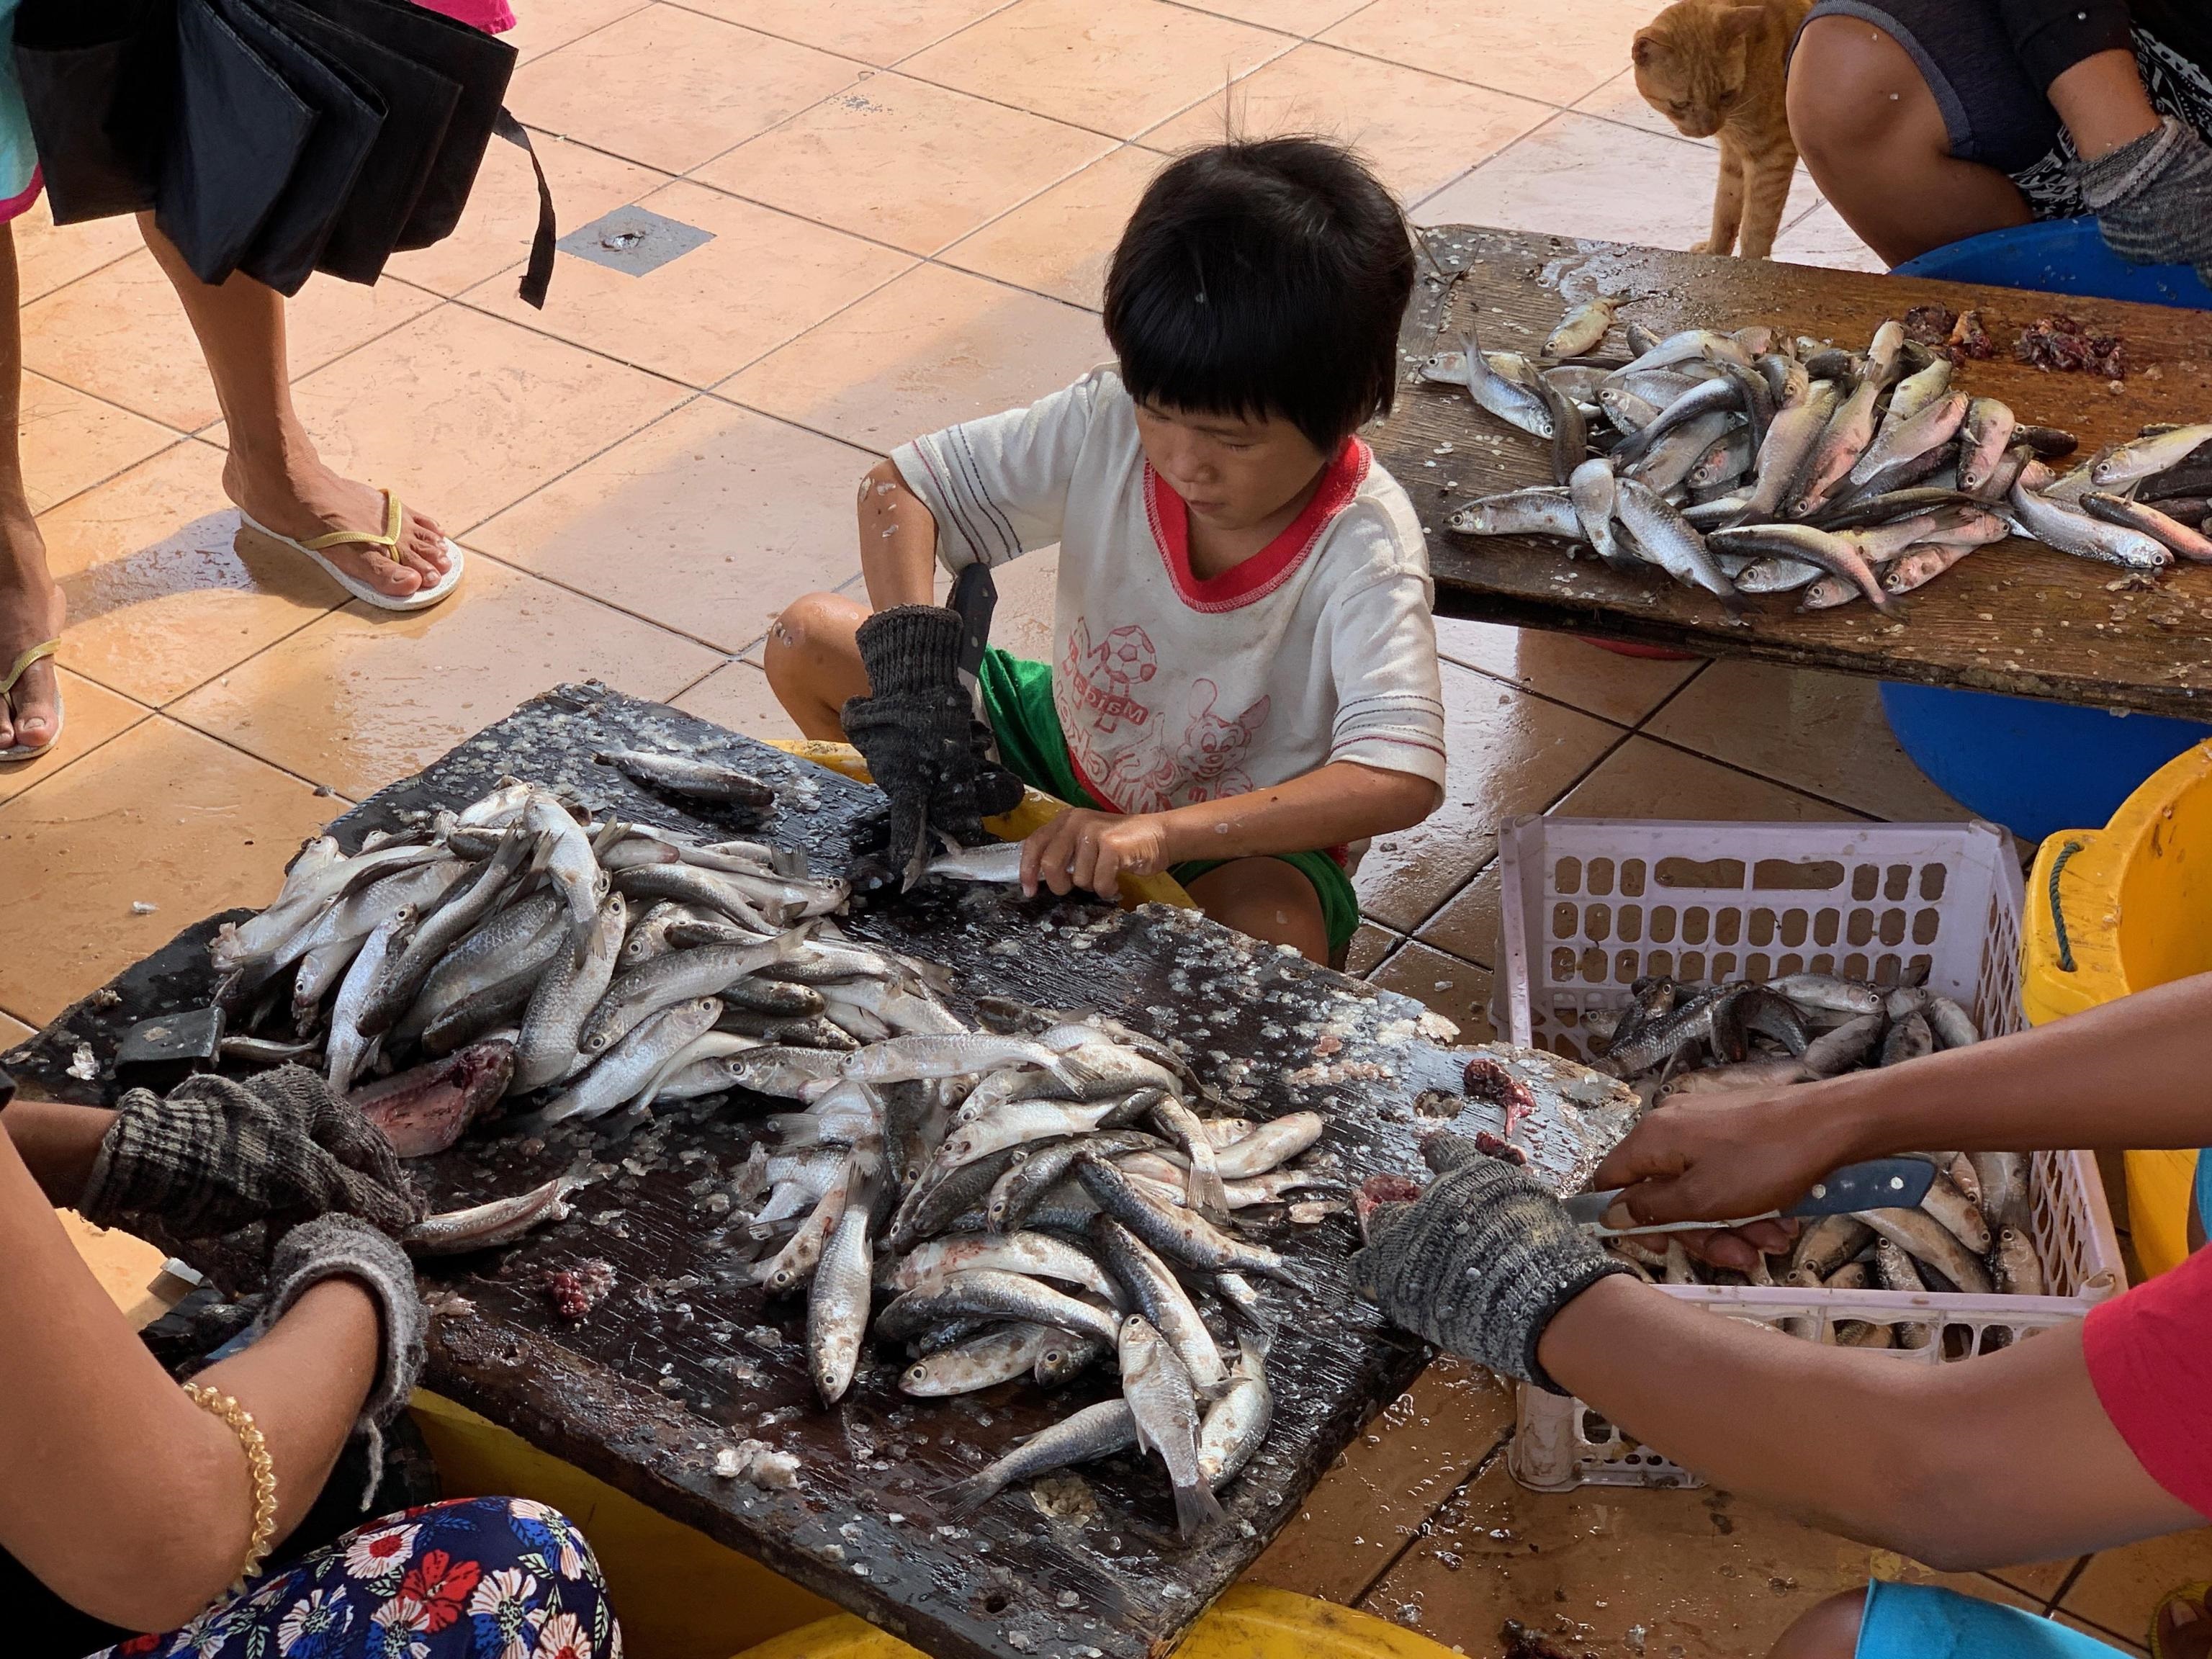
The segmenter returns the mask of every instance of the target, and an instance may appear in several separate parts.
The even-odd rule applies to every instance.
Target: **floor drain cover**
[[[618,209],[560,239],[557,246],[563,252],[633,276],[642,276],[712,240],[712,234],[635,205]]]

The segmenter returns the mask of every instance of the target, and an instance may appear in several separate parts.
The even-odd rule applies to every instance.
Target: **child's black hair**
[[[1105,289],[1104,325],[1132,397],[1172,408],[1249,418],[1279,416],[1291,422],[1326,455],[1364,421],[1389,411],[1397,377],[1397,336],[1416,268],[1405,218],[1386,188],[1346,149],[1311,137],[1281,137],[1212,146],[1173,160],[1150,185],[1117,245]]]

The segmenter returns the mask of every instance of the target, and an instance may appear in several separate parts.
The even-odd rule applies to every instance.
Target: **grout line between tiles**
[[[1759,771],[1744,764],[1711,755],[1645,730],[1629,734],[1681,754],[1784,789],[1843,811],[1861,822],[1886,822],[1881,815],[1824,794],[1816,790]]]
[[[56,500],[33,513],[33,519],[41,518],[63,507],[141,465],[146,465],[166,455],[180,444],[191,443],[194,441],[191,435],[162,425],[161,429],[171,434],[173,441]],[[121,405],[110,405],[120,409]]]
[[[19,310],[29,307],[84,278],[96,275],[132,257],[141,248],[132,248],[34,295],[22,294],[19,295]]]
[[[2044,1605],[2045,1616],[2058,1610],[2064,1599],[2085,1571],[2094,1557],[2093,1553],[2081,1556],[2076,1559]]]
[[[1415,1523],[1398,1548],[1350,1601],[1349,1605],[1356,1607],[1367,1600],[1422,1539],[1437,1516],[1470,1489],[1498,1462],[1513,1437],[1513,1430],[1508,1429],[1449,1492],[1428,1510],[1420,1522]]]

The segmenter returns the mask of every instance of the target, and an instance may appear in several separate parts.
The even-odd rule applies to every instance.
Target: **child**
[[[770,631],[765,665],[780,701],[808,736],[854,740],[890,799],[894,821],[975,838],[977,819],[1019,799],[1005,770],[1075,806],[1024,844],[1024,888],[1117,893],[1117,875],[1170,872],[1214,920],[1322,961],[1340,957],[1358,921],[1348,868],[1367,838],[1418,823],[1442,802],[1443,723],[1424,541],[1407,497],[1353,433],[1390,406],[1414,261],[1402,216],[1382,186],[1345,150],[1310,139],[1211,147],[1171,162],[1146,191],[1116,250],[1106,289],[1104,327],[1120,360],[1036,404],[916,439],[867,475],[859,508],[863,572],[875,614],[830,593],[802,597]],[[932,565],[996,564],[1060,543],[1053,665],[988,652],[980,677],[989,740],[971,740],[956,617],[932,604]]]

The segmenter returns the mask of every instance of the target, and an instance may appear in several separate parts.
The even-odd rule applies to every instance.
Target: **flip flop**
[[[17,658],[4,678],[0,680],[0,701],[6,700],[27,669],[35,662],[56,655],[59,642],[57,639],[32,647]],[[21,763],[49,753],[61,736],[64,715],[58,695],[58,682],[52,737],[46,744],[36,745],[19,745],[0,750],[0,763]]]
[[[2179,1602],[2193,1603],[2200,1612],[2212,1612],[2212,1582],[2201,1581],[2185,1585],[2169,1592],[2161,1598],[2153,1611],[2147,1636],[2148,1644],[2154,1659],[2170,1659],[2171,1649],[2164,1639],[2165,1614],[2168,1607]]]
[[[447,571],[435,584],[404,596],[388,595],[356,579],[323,556],[322,550],[353,543],[392,556],[398,545],[403,520],[401,502],[392,490],[382,491],[386,507],[384,533],[342,530],[301,540],[276,533],[240,510],[241,523],[262,537],[307,556],[353,597],[381,610],[405,612],[429,608],[447,598],[458,585],[464,569],[463,550],[448,538],[444,544],[450,562]]]

